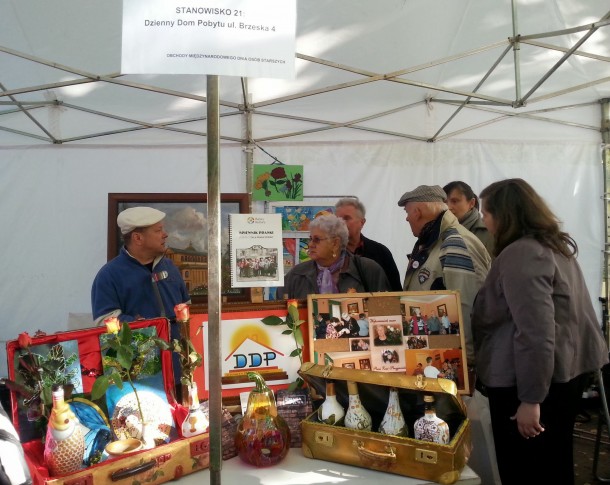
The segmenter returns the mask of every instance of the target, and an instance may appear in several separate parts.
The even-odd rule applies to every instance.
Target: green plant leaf
[[[281,333],[284,335],[291,335],[293,333],[292,330],[291,330],[287,329],[289,330],[285,330]]]
[[[97,378],[94,383],[92,387],[91,394],[91,399],[95,401],[105,394],[108,388],[110,383],[108,375],[102,375]]]
[[[294,335],[295,341],[299,347],[304,345],[303,335],[300,327],[294,330]]]
[[[154,344],[162,350],[168,350],[170,347],[169,343],[162,339],[158,337],[152,337]]]
[[[132,331],[128,323],[123,323],[120,330],[118,334],[119,339],[123,347],[124,346],[130,346],[130,345],[132,341]]]
[[[300,355],[302,351],[300,350],[302,349],[298,348],[294,350],[289,354],[290,356],[291,357],[295,357]]]
[[[273,315],[272,315],[262,319],[262,322],[266,325],[275,326],[284,324],[284,322],[280,317]]]
[[[295,322],[299,320],[299,315],[298,308],[292,305],[288,307],[288,314],[290,317],[292,322]]]
[[[129,347],[121,346],[118,350],[117,355],[117,359],[122,367],[127,370],[131,369],[133,358],[133,350]]]
[[[124,388],[123,387],[123,381],[121,376],[119,372],[115,370],[113,370],[108,376],[109,380],[120,389]]]

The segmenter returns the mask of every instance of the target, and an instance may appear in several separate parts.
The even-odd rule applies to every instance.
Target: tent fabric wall
[[[207,192],[205,146],[73,146],[0,147],[0,225],[3,229],[4,253],[0,283],[0,326],[3,340],[16,338],[20,332],[41,330],[50,333],[67,329],[69,314],[90,314],[90,286],[96,273],[106,260],[107,228],[107,194],[115,192]],[[406,268],[406,254],[411,251],[414,241],[403,210],[395,204],[402,193],[420,184],[443,184],[456,179],[467,181],[478,192],[490,182],[508,177],[524,177],[543,195],[580,246],[579,256],[596,309],[602,278],[602,250],[604,246],[603,183],[600,144],[592,142],[519,142],[448,141],[438,144],[395,142],[268,144],[260,146],[283,162],[304,165],[305,195],[323,195],[351,194],[359,196],[367,207],[366,235],[384,243],[391,249],[402,276]],[[221,192],[246,192],[246,161],[239,145],[222,145],[221,150]],[[271,163],[270,157],[259,149],[254,151],[254,163]],[[6,375],[6,356],[3,344],[0,353],[0,375]],[[261,203],[255,203],[254,212],[263,211]]]

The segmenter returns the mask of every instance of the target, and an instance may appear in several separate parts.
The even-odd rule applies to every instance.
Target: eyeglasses
[[[326,240],[331,238],[329,237],[320,238],[319,236],[309,237],[308,242],[309,244],[314,243],[312,244],[318,245],[321,241]]]

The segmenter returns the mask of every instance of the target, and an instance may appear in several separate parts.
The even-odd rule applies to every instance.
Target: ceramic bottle
[[[64,390],[62,385],[54,385],[52,389],[52,408],[47,427],[44,452],[44,462],[52,476],[61,475],[74,472],[83,467],[85,444],[83,433],[78,419],[64,399]]]
[[[326,384],[326,399],[318,409],[318,421],[331,425],[343,426],[344,423],[345,411],[342,405],[337,400],[335,389],[335,383],[329,380]]]
[[[414,438],[425,441],[429,441],[441,444],[448,444],[450,439],[449,427],[447,423],[436,415],[435,404],[435,398],[431,395],[424,395],[425,410],[424,415],[416,420],[414,424]]]
[[[370,414],[364,407],[361,401],[358,390],[357,383],[352,381],[347,381],[347,385],[349,397],[349,405],[344,420],[345,427],[351,429],[371,431],[372,429],[372,420]]]
[[[181,428],[183,437],[189,437],[204,433],[209,428],[209,422],[200,406],[198,395],[197,383],[193,382],[188,388],[188,396],[189,412],[182,424]]]
[[[379,427],[379,433],[404,437],[408,436],[408,431],[404,417],[400,407],[398,391],[396,388],[390,388],[388,404],[386,411]]]

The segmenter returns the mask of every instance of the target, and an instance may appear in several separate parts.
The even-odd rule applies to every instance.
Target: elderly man
[[[390,251],[385,245],[365,237],[361,232],[366,221],[365,214],[366,210],[360,199],[349,197],[340,199],[335,205],[335,214],[346,222],[349,234],[347,249],[352,253],[372,259],[378,263],[383,269],[389,281],[391,291],[402,291],[399,272],[396,264]]]
[[[123,322],[160,317],[175,318],[174,306],[179,303],[190,303],[190,298],[184,282],[178,269],[171,260],[164,257],[166,250],[165,241],[168,236],[164,229],[163,221],[165,213],[149,207],[133,207],[123,211],[118,215],[117,220],[124,242],[119,254],[100,269],[93,282],[91,293],[92,308],[94,321],[99,324],[107,317],[116,316]]]
[[[422,185],[404,194],[398,202],[399,207],[404,207],[413,235],[418,238],[410,258],[404,281],[404,290],[411,291],[441,290],[445,289],[459,291],[460,296],[467,355],[469,365],[474,365],[475,360],[470,323],[470,313],[474,299],[486,276],[490,265],[490,256],[481,242],[475,235],[459,224],[454,214],[447,210],[446,195],[440,186],[428,186]]]
[[[462,225],[446,205],[446,194],[439,185],[431,186],[421,185],[411,191],[404,193],[398,202],[398,206],[404,207],[413,235],[418,238],[409,260],[404,283],[404,290],[450,290],[459,291],[462,311],[462,321],[466,348],[468,367],[474,367],[475,359],[470,319],[471,311],[475,297],[486,277],[491,261],[490,256],[483,244],[476,236]],[[483,483],[499,483],[491,426],[489,418],[489,405],[487,399],[477,391],[472,398],[465,398],[472,425],[471,432],[474,440],[482,445],[470,457],[469,464],[483,479]]]

